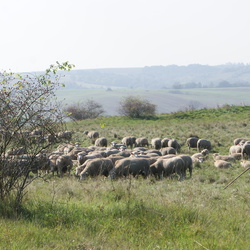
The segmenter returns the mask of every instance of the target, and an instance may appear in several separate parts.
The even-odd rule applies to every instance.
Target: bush
[[[148,100],[140,98],[140,97],[129,96],[124,98],[120,101],[120,106],[118,111],[120,115],[128,116],[129,117],[134,118],[138,118],[151,116],[155,115],[156,111],[156,105],[149,102]]]
[[[55,136],[59,130],[64,128],[63,117],[58,103],[55,98],[55,91],[62,85],[59,81],[60,77],[57,73],[58,70],[69,70],[74,66],[66,62],[62,64],[58,63],[55,65],[51,65],[44,74],[38,76],[31,74],[17,74],[4,72],[0,72],[0,164],[0,201],[2,202],[14,197],[16,210],[20,209],[23,197],[26,194],[25,189],[36,177],[32,178],[38,172],[37,165],[37,155],[47,148],[51,146],[50,141],[46,140],[49,135]],[[18,154],[25,154],[27,158],[17,158]],[[39,131],[39,134],[33,134],[34,131]]]
[[[100,116],[100,115],[104,113],[104,111],[101,104],[100,104],[95,101],[91,100],[87,100],[86,102],[74,103],[65,108],[66,115],[71,119],[74,120],[80,120],[96,118]]]

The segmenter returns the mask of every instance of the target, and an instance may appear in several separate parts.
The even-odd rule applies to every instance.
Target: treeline
[[[174,89],[186,89],[203,88],[221,88],[238,87],[250,87],[250,83],[249,82],[231,83],[227,81],[222,81],[218,83],[201,84],[203,83],[201,83],[191,82],[183,84],[179,83],[174,83],[172,87]]]
[[[66,87],[75,88],[100,88],[104,87],[106,88],[111,87],[134,88],[160,89],[165,88],[169,89],[173,88],[188,88],[235,87],[250,86],[250,65],[246,64],[227,64],[214,66],[195,64],[184,66],[173,65],[163,66],[149,66],[138,68],[118,68],[75,70],[65,73],[66,78],[65,79]]]

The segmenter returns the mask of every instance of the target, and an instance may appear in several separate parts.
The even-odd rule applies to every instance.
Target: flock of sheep
[[[136,177],[140,175],[144,177],[153,176],[158,179],[166,177],[170,177],[174,174],[178,175],[180,181],[186,178],[187,169],[191,178],[192,171],[195,166],[198,166],[207,159],[211,150],[212,146],[210,141],[205,139],[199,139],[195,137],[188,138],[186,142],[188,149],[197,148],[197,153],[191,155],[179,153],[181,146],[176,139],[162,138],[153,138],[150,143],[146,137],[138,138],[132,136],[128,136],[123,138],[120,143],[111,142],[109,146],[106,137],[99,137],[98,131],[84,131],[84,134],[89,138],[93,145],[89,147],[81,147],[77,144],[60,144],[55,151],[49,153],[39,154],[32,169],[33,174],[40,171],[56,173],[60,176],[66,173],[70,173],[75,165],[74,171],[76,176],[83,180],[89,177],[93,177],[103,175],[112,179],[130,176]],[[235,139],[234,144],[230,147],[228,155],[213,154],[214,162],[214,166],[220,168],[227,168],[232,166],[231,163],[240,160],[243,167],[250,167],[250,161],[244,160],[250,158],[250,139]]]
[[[109,147],[106,137],[99,137],[98,131],[86,131],[82,134],[89,136],[88,137],[94,145],[87,148],[82,148],[72,145],[63,145],[58,148],[59,152],[63,152],[64,157],[68,156],[79,165],[75,168],[75,175],[80,177],[81,180],[91,177],[102,175],[107,176],[112,179],[120,177],[125,177],[130,175],[135,176],[141,175],[146,178],[151,175],[158,179],[165,177],[170,177],[174,174],[179,175],[179,180],[183,180],[186,176],[187,169],[191,178],[193,166],[198,166],[207,159],[212,147],[211,142],[205,139],[199,139],[194,137],[188,138],[186,142],[189,149],[196,148],[198,152],[192,155],[179,154],[181,146],[176,139],[162,138],[153,138],[150,143],[146,137],[138,138],[131,136],[124,137],[121,141],[121,143],[111,142]],[[230,149],[229,155],[225,155],[213,154],[214,162],[214,166],[220,168],[227,168],[231,166],[231,162],[245,158],[245,155],[250,156],[250,141],[246,139],[239,139],[234,141],[234,145]],[[58,166],[56,170],[62,173],[63,169],[56,162],[54,166]],[[242,161],[242,165],[246,166],[249,161]]]

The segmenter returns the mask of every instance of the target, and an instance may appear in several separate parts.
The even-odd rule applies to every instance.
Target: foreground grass
[[[11,217],[0,220],[0,249],[46,249],[50,248],[65,249],[195,249],[201,249],[201,245],[209,249],[244,249],[249,243],[249,233],[250,226],[249,221],[250,175],[243,176],[234,185],[224,190],[225,185],[229,182],[233,171],[235,175],[243,171],[237,167],[233,170],[215,170],[208,165],[201,169],[195,169],[195,177],[181,182],[166,179],[159,181],[152,179],[131,179],[112,181],[104,178],[92,179],[82,183],[72,176],[59,179],[49,179],[45,182],[40,180],[30,186],[28,194],[24,203],[24,210],[19,220],[15,220]]]
[[[153,178],[143,179],[125,179],[114,181],[104,178],[90,179],[82,182],[73,176],[61,178],[48,176],[47,179],[39,179],[28,186],[27,193],[24,200],[22,213],[17,217],[14,213],[10,204],[0,204],[0,249],[151,249],[246,249],[250,244],[249,236],[250,224],[250,170],[229,187],[224,189],[227,184],[244,170],[237,161],[231,169],[217,169],[213,167],[212,155],[200,168],[194,168],[193,177],[180,182],[175,179],[165,179],[158,181]],[[150,120],[132,120],[120,117],[101,118],[93,120],[87,120],[77,123],[68,124],[70,130],[74,131],[74,141],[79,141],[83,145],[89,145],[89,141],[82,135],[81,131],[96,129],[110,141],[115,140],[127,135],[146,136],[150,139],[154,137],[164,137],[177,138],[182,144],[181,153],[195,153],[188,151],[185,145],[185,140],[189,135],[194,134],[211,140],[213,148],[212,152],[226,154],[235,137],[250,137],[248,133],[249,115],[249,107],[226,107],[225,109],[182,112],[163,115]]]

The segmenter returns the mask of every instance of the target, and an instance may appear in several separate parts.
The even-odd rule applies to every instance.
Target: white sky
[[[45,70],[51,63],[68,61],[76,65],[75,69],[131,67],[139,67],[159,65],[186,65],[195,63],[213,65],[228,63],[250,63],[250,34],[249,30],[250,18],[250,0],[244,0],[66,0],[0,0],[0,70],[25,71]]]

